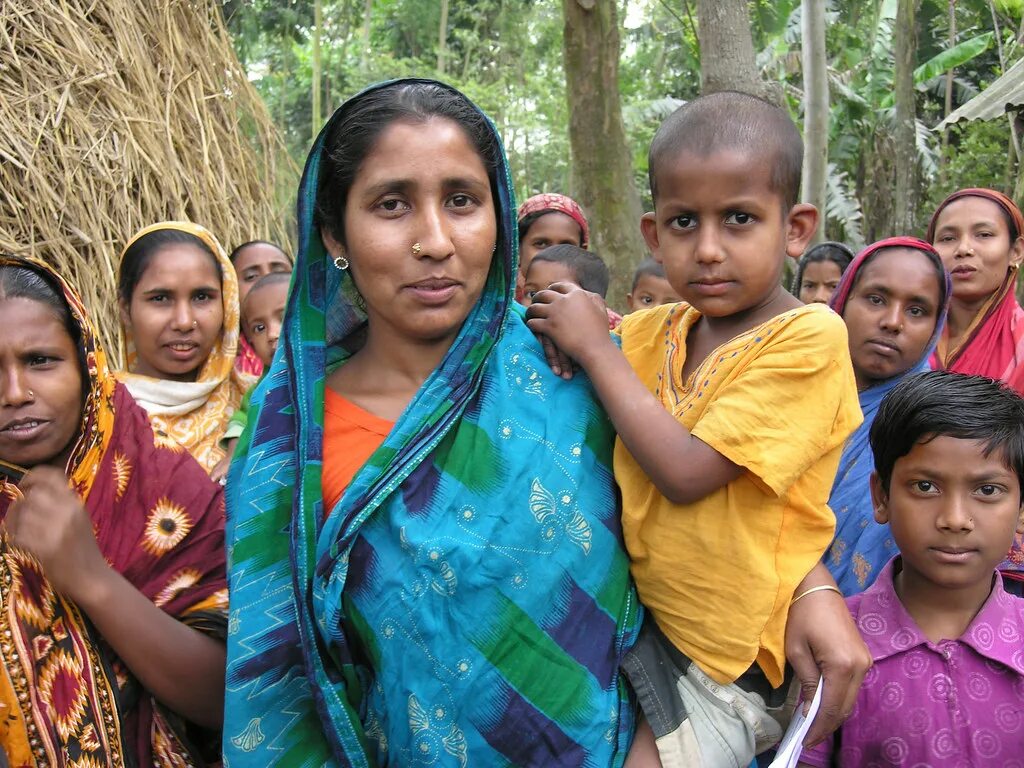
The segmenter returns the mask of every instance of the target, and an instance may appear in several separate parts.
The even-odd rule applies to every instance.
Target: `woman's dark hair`
[[[184,244],[196,247],[209,256],[216,268],[219,280],[223,280],[223,273],[219,259],[202,239],[190,233],[173,229],[158,229],[140,237],[127,248],[122,258],[118,280],[118,297],[123,303],[130,304],[132,295],[142,276],[158,252],[167,246]]]
[[[895,462],[909,453],[916,444],[943,436],[984,442],[986,456],[998,451],[1007,467],[1013,471],[1024,490],[1024,399],[1010,388],[989,378],[941,371],[933,371],[908,377],[894,387],[884,399],[870,430],[870,440],[876,469],[884,489],[888,492]]]
[[[853,251],[846,245],[838,242],[828,241],[816,245],[804,253],[799,261],[792,286],[792,293],[798,296],[806,267],[810,264],[830,261],[839,267],[840,275],[844,274],[854,257]]]
[[[349,191],[365,159],[385,129],[397,121],[421,124],[434,117],[448,119],[459,125],[480,155],[491,181],[492,192],[497,200],[497,182],[494,175],[502,157],[496,135],[485,116],[462,94],[436,83],[415,81],[395,83],[366,93],[355,100],[332,125],[324,142],[314,216],[315,226],[325,228],[344,246],[344,213]]]
[[[939,309],[947,303],[947,287],[945,267],[937,253],[932,250],[923,250],[904,245],[892,245],[880,248],[865,258],[860,264],[849,288],[847,299],[860,282],[864,268],[877,259],[879,255],[884,254],[892,250],[909,250],[919,253],[927,258],[935,273],[939,287]]]
[[[26,263],[18,264],[0,264],[0,301],[19,298],[31,300],[44,305],[64,326],[77,351],[84,387],[88,387],[88,379],[82,342],[81,328],[73,318],[70,308],[63,295],[63,290],[48,274]]]
[[[229,255],[229,260],[233,265],[238,257],[247,247],[258,245],[263,245],[271,247],[279,251],[285,257],[288,262],[293,264],[293,259],[281,246],[276,243],[265,240],[258,239],[245,242],[237,246]]]

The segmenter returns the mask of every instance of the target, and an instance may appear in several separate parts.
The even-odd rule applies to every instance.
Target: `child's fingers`
[[[539,336],[546,361],[551,369],[556,375],[560,376],[564,375],[565,368],[563,366],[562,355],[552,340],[543,334]]]

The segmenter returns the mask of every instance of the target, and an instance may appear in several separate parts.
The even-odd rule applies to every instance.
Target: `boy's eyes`
[[[913,485],[914,489],[925,494],[931,494],[937,492],[937,487],[930,481],[924,480],[914,481]]]
[[[749,214],[741,212],[734,212],[725,218],[725,224],[744,225],[754,222],[754,217]]]

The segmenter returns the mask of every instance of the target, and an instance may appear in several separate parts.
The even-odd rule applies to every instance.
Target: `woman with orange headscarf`
[[[1024,255],[1024,215],[1008,197],[992,189],[966,188],[949,195],[939,206],[929,224],[927,240],[932,243],[952,277],[953,293],[947,324],[931,360],[932,367],[968,374],[979,374],[1003,381],[1024,394],[1024,313],[1015,296],[1016,277]]]
[[[147,411],[155,429],[185,447],[217,481],[226,476],[227,462],[219,442],[234,411],[255,379],[238,373],[234,368],[239,335],[238,283],[233,267],[220,244],[207,229],[187,222],[163,222],[143,229],[128,243],[122,255],[118,278],[118,292],[123,339],[126,352],[126,371],[117,375],[138,403]]]

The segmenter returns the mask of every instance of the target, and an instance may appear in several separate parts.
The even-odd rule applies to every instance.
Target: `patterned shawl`
[[[68,475],[90,514],[100,550],[116,570],[165,612],[196,628],[222,638],[225,634],[227,598],[223,546],[223,495],[188,453],[162,433],[155,436],[145,413],[113,377],[77,293],[42,262],[0,256],[0,265],[13,264],[36,270],[61,289],[80,331],[89,384],[81,435],[68,462]],[[0,544],[0,633],[4,672],[0,677],[0,742],[11,766],[114,766],[199,766],[205,763],[188,737],[185,721],[159,704],[119,660],[76,606],[52,590],[34,558],[8,545],[5,537]],[[14,485],[0,480],[0,517],[20,494]]]
[[[957,348],[945,349],[945,338],[940,339],[938,348],[931,358],[931,368],[970,374],[978,374],[1003,381],[1018,392],[1024,395],[1024,313],[1015,296],[1017,269],[1012,267],[1001,287],[979,313]],[[944,200],[933,215],[928,228],[927,240],[934,243],[938,218],[944,208],[954,201],[969,196],[984,198],[996,203],[1010,219],[1010,238],[1011,244],[1024,233],[1024,216],[1019,209],[1008,197],[994,190],[981,188],[970,188],[957,191]]]
[[[836,515],[836,533],[832,544],[825,557],[825,562],[844,595],[848,596],[859,593],[871,585],[885,564],[898,552],[891,537],[889,525],[875,522],[869,479],[874,470],[873,456],[869,441],[870,430],[883,398],[905,377],[929,370],[928,360],[944,327],[951,295],[949,274],[943,269],[944,279],[936,324],[932,335],[920,360],[904,373],[873,385],[858,395],[864,421],[846,443],[829,500],[829,505]],[[831,307],[843,316],[849,296],[861,270],[874,254],[883,249],[901,247],[922,251],[941,265],[940,257],[930,245],[916,238],[894,237],[870,245],[857,256],[845,273],[833,296]]]
[[[234,368],[239,337],[239,310],[237,277],[225,251],[209,231],[200,226],[185,222],[163,222],[143,229],[128,242],[125,251],[137,240],[153,231],[171,229],[191,234],[202,240],[219,261],[222,278],[222,298],[224,310],[224,321],[222,334],[203,366],[195,382],[171,381],[132,373],[137,358],[133,336],[127,328],[121,327],[123,346],[126,351],[126,371],[117,375],[138,403],[146,410],[155,428],[166,433],[189,450],[198,462],[209,472],[225,456],[218,443],[242,397],[255,381],[254,377],[237,372]]]
[[[224,753],[232,768],[279,766],[449,765],[620,766],[631,738],[633,714],[618,664],[636,636],[639,606],[630,584],[611,469],[612,429],[584,377],[566,383],[553,376],[512,298],[516,253],[513,194],[505,157],[491,176],[500,236],[483,294],[441,364],[422,386],[384,442],[357,474],[334,509],[323,510],[321,479],[325,374],[344,354],[340,345],[364,324],[350,275],[332,267],[312,217],[326,135],[359,95],[340,109],[321,133],[306,164],[298,201],[300,250],[277,358],[253,396],[248,429],[239,443],[227,485],[231,611]]]

